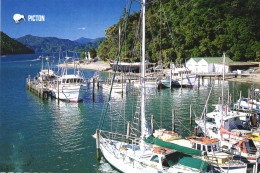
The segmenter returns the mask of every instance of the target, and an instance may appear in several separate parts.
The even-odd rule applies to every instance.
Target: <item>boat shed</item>
[[[223,57],[191,57],[186,63],[186,67],[194,73],[222,73],[223,69]],[[226,57],[225,60],[226,64],[227,63],[233,62],[230,58]],[[225,65],[225,71],[227,72],[231,71],[230,70],[228,65]]]
[[[230,62],[226,64],[229,66],[230,71],[243,70],[247,70],[252,67],[258,67],[260,66],[256,63],[248,62]]]

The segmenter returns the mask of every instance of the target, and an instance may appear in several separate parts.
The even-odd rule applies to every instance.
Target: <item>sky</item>
[[[55,37],[73,40],[83,37],[92,39],[105,36],[105,31],[108,27],[117,23],[123,12],[124,7],[128,4],[130,0],[0,0],[1,12],[1,30],[9,36],[13,38],[17,38],[29,34],[42,37]],[[29,15],[45,15],[45,21],[28,21]],[[21,20],[16,24],[13,18],[14,14],[19,14],[24,15],[26,21]],[[132,8],[132,12],[140,11],[140,4],[133,2]]]

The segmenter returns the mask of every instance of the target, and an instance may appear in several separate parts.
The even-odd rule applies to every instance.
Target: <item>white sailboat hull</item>
[[[112,142],[103,138],[102,137],[99,146],[100,144],[100,149],[102,153],[105,158],[111,165],[117,169],[122,172],[129,173],[157,173],[161,172],[168,173],[179,173],[177,172],[188,173],[201,172],[200,170],[188,169],[180,165],[178,166],[171,167],[167,169],[161,169],[147,162],[147,158],[149,158],[151,153],[146,153],[140,150],[135,150],[135,151],[130,149],[126,150],[120,150],[120,149],[123,145],[127,145],[126,143],[114,141]],[[140,147],[138,146],[136,145],[136,147]]]

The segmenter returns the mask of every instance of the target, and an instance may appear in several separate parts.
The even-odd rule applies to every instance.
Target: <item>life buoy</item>
[[[215,127],[213,127],[212,130],[213,132],[217,132],[217,128]]]

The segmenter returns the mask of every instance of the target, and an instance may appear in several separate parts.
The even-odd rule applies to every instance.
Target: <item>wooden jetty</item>
[[[31,80],[30,74],[29,76],[26,80],[26,83],[27,89],[34,93],[40,97],[44,99],[48,99],[48,98],[50,91],[46,85],[47,84],[37,82],[36,80]]]

